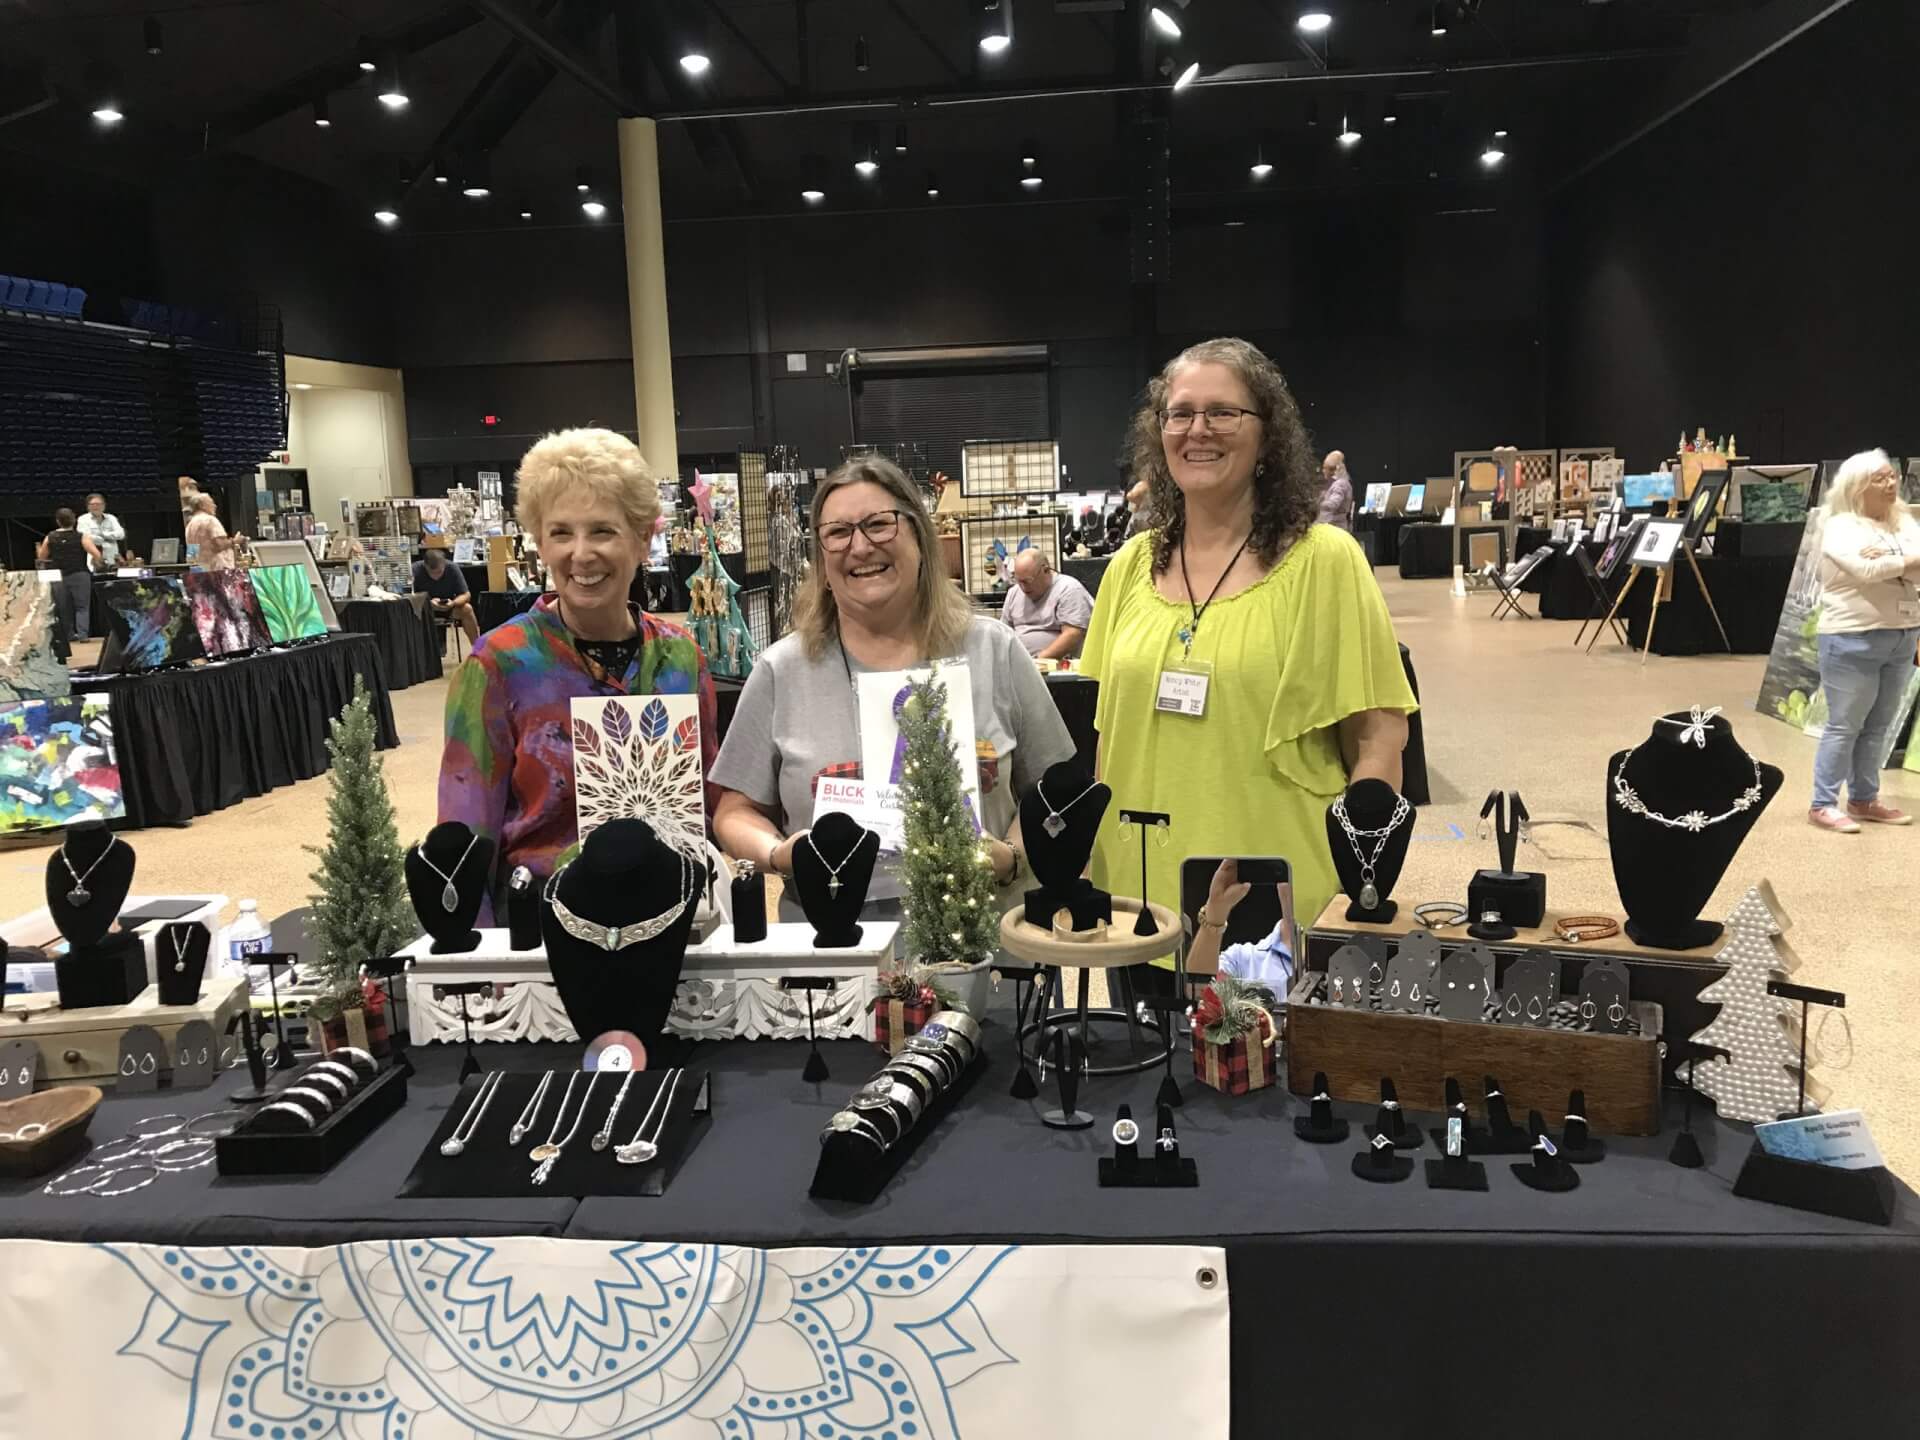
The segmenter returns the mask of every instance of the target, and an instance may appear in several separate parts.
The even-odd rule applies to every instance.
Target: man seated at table
[[[1013,588],[1008,590],[1001,617],[1036,659],[1069,659],[1077,655],[1093,610],[1093,599],[1084,586],[1072,577],[1055,572],[1046,553],[1036,547],[1019,552],[1012,561]]]
[[[428,596],[436,615],[447,617],[462,628],[470,646],[478,637],[479,632],[468,584],[461,568],[449,562],[447,552],[438,548],[427,548],[413,567],[413,585],[415,590]]]

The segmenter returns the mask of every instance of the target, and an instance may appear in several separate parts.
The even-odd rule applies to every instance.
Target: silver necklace
[[[1064,813],[1098,786],[1099,782],[1095,780],[1071,800],[1056,809],[1046,797],[1042,782],[1036,782],[1036,793],[1048,812],[1042,823],[1042,828],[1050,838],[1057,838],[1065,829]]]
[[[821,863],[829,872],[828,894],[830,898],[837,896],[842,886],[839,877],[840,870],[844,868],[858,852],[869,832],[864,830],[847,853],[837,865],[828,862],[815,842],[810,829],[806,832],[807,843]]]
[[[423,842],[416,846],[415,852],[425,865],[445,882],[441,897],[442,907],[451,914],[459,907],[460,895],[453,877],[459,873],[480,837],[476,831],[471,837],[461,857],[449,871],[442,871],[426,853]]]
[[[1628,755],[1623,755],[1613,777],[1613,800],[1625,811],[1666,827],[1697,833],[1747,811],[1762,803],[1764,796],[1763,778],[1759,761],[1749,756],[1753,769],[1753,784],[1734,799],[1730,808],[1716,815],[1708,816],[1704,811],[1696,809],[1676,818],[1669,817],[1648,808],[1627,781],[1624,773]]]
[[[544,896],[555,918],[569,936],[610,952],[657,937],[681,917],[698,892],[693,862],[685,851],[676,851],[681,864],[680,899],[674,906],[658,915],[626,926],[600,924],[578,916],[559,900],[557,892],[561,871],[557,871],[547,884]]]
[[[615,1123],[633,1082],[634,1072],[628,1071],[600,1130],[592,1138],[591,1149],[596,1152],[604,1151],[609,1143]]]
[[[439,1148],[441,1155],[451,1157],[461,1154],[476,1132],[506,1072],[496,1071],[486,1076],[467,1112]]]
[[[186,948],[182,942],[179,929],[170,927],[168,934],[175,958],[174,969],[175,973],[184,973],[186,968],[185,953]]]
[[[670,1076],[670,1083],[663,1082],[656,1090],[654,1100],[630,1141],[615,1148],[616,1159],[623,1164],[644,1164],[657,1157],[660,1139],[670,1115],[673,1101],[683,1070],[675,1069]]]
[[[529,1152],[529,1158],[539,1162],[531,1178],[534,1185],[544,1184],[568,1145],[576,1135],[586,1112],[590,1108],[593,1091],[601,1072],[594,1072],[571,1125],[564,1137],[556,1138],[577,1081],[581,1072],[575,1071],[570,1075],[566,1091],[560,1103],[553,1126],[546,1141]]]
[[[68,855],[64,840],[58,853],[73,882],[73,887],[67,894],[66,898],[71,905],[85,906],[91,898],[91,893],[86,887],[86,881],[118,844],[118,836],[110,834],[108,844],[84,873],[76,872]]]
[[[1381,900],[1375,882],[1376,866],[1392,833],[1400,826],[1410,813],[1411,806],[1404,796],[1397,797],[1395,809],[1384,827],[1367,830],[1357,829],[1350,820],[1342,796],[1334,802],[1331,812],[1341,827],[1360,865],[1362,885],[1358,900],[1363,909],[1375,909]],[[1362,839],[1370,839],[1375,841],[1370,854],[1363,852]]]
[[[530,1100],[510,1130],[509,1137],[509,1146],[517,1146],[535,1123],[541,1106],[552,1082],[553,1072],[548,1070],[540,1079]]]

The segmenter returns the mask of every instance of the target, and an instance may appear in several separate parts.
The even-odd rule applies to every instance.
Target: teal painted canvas
[[[298,565],[259,567],[250,571],[254,591],[274,644],[282,644],[326,634],[326,626],[305,569]]]

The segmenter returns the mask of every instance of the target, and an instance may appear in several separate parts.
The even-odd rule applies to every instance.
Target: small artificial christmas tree
[[[1699,998],[1722,1007],[1715,1019],[1691,1039],[1696,1049],[1716,1049],[1727,1053],[1699,1062],[1691,1075],[1693,1087],[1714,1100],[1721,1118],[1766,1124],[1794,1112],[1800,1097],[1799,1062],[1793,1003],[1767,993],[1766,984],[1795,970],[1800,960],[1783,937],[1788,921],[1769,885],[1763,882],[1749,889],[1730,915],[1726,928],[1728,941],[1714,958],[1727,962],[1726,974],[1703,989]]]
[[[323,992],[311,1008],[315,1019],[326,1020],[362,1006],[365,989],[360,970],[371,959],[391,955],[419,933],[406,891],[403,857],[381,761],[375,749],[375,726],[365,682],[357,680],[353,700],[333,722],[326,745],[332,762],[328,846],[306,846],[321,862],[310,878],[319,889],[310,897],[309,933],[317,947],[314,966]]]
[[[988,851],[977,832],[960,781],[959,767],[946,717],[947,693],[936,672],[930,678],[909,683],[910,694],[901,709],[900,728],[905,747],[901,786],[905,806],[903,872],[907,923],[906,958],[915,965],[971,966],[990,959],[997,948],[999,925]]]

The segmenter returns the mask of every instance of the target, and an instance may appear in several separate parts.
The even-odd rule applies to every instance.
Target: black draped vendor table
[[[324,773],[331,764],[325,748],[329,723],[352,699],[356,675],[364,678],[371,696],[380,749],[399,744],[378,644],[371,636],[342,632],[285,649],[171,671],[74,678],[75,692],[109,694],[128,828],[180,824],[282,786]]]
[[[425,595],[415,595],[389,600],[365,599],[347,602],[339,611],[343,629],[373,636],[380,650],[390,690],[398,690],[443,677],[443,634],[435,624]]]
[[[1527,1191],[1491,1156],[1488,1193],[1430,1192],[1421,1181],[1371,1186],[1348,1173],[1367,1107],[1339,1106],[1356,1125],[1352,1143],[1317,1148],[1294,1139],[1291,1121],[1305,1103],[1275,1088],[1229,1100],[1181,1074],[1180,1147],[1199,1166],[1199,1191],[1100,1190],[1094,1172],[1118,1104],[1150,1118],[1159,1074],[1087,1082],[1079,1097],[1096,1127],[1066,1134],[1040,1125],[1040,1103],[1009,1098],[1011,1047],[1002,1014],[987,1030],[988,1067],[871,1206],[809,1199],[819,1128],[880,1060],[871,1045],[825,1042],[831,1080],[803,1082],[804,1043],[731,1041],[697,1046],[691,1063],[712,1078],[713,1123],[659,1199],[398,1200],[395,1193],[457,1095],[458,1047],[417,1048],[408,1104],[322,1178],[218,1179],[210,1169],[172,1174],[131,1196],[50,1198],[35,1183],[0,1178],[0,1232],[12,1238],[197,1249],[190,1263],[212,1265],[216,1247],[315,1246],[439,1237],[451,1305],[467,1237],[517,1235],[637,1245],[752,1247],[755,1255],[803,1245],[854,1257],[877,1245],[931,1264],[962,1246],[1008,1246],[1008,1253],[1087,1244],[1220,1247],[1230,1302],[1232,1433],[1270,1437],[1283,1394],[1287,1431],[1345,1436],[1534,1434],[1546,1377],[1583,1367],[1582,1404],[1555,1403],[1554,1434],[1813,1434],[1876,1434],[1908,1403],[1897,1358],[1920,1343],[1920,1216],[1905,1186],[1893,1228],[1879,1228],[1733,1198],[1730,1185],[1750,1142],[1745,1133],[1700,1117],[1707,1168],[1685,1172],[1664,1162],[1671,1136],[1609,1140],[1609,1155],[1568,1195]],[[211,1110],[239,1082],[230,1076],[213,1090],[107,1100],[92,1123],[95,1144],[126,1133],[139,1116]],[[1362,1384],[1334,1383],[1374,1341],[1406,1349],[1398,1374],[1421,1379],[1385,1406]],[[1161,1334],[1195,1319],[1188,1305],[1137,1282],[1112,1298],[1131,1324]],[[482,1045],[483,1065],[525,1072],[577,1063],[579,1046]],[[564,1245],[541,1253],[548,1314],[557,1316],[579,1288]],[[139,1328],[138,1312],[96,1317],[108,1353]],[[1450,1336],[1465,1349],[1457,1364],[1431,1352]],[[1819,1385],[1783,1385],[1785,1359]],[[211,1310],[178,1343],[203,1342]],[[103,1304],[84,1288],[65,1304]],[[10,1288],[28,1255],[14,1252]]]
[[[1739,558],[1702,556],[1697,561],[1734,654],[1766,654],[1770,652],[1794,564],[1794,556]],[[1725,651],[1691,567],[1679,556],[1674,563],[1672,597],[1661,604],[1652,644],[1652,652],[1665,655],[1711,654]],[[1648,571],[1634,584],[1620,612],[1634,646],[1644,647],[1656,576]]]
[[[534,590],[503,592],[476,590],[471,592],[478,626],[482,634],[529,610],[540,597],[542,591]]]
[[[1430,522],[1401,520],[1396,551],[1401,578],[1450,578],[1452,574],[1455,526]],[[1387,533],[1385,527],[1396,524],[1396,519],[1390,518],[1382,522],[1382,534]],[[1384,563],[1382,557],[1376,556],[1375,564]]]

